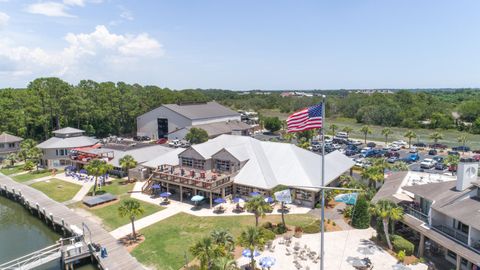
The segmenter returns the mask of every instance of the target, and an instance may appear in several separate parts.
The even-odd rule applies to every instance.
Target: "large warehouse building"
[[[215,102],[206,102],[208,103],[172,104],[165,104],[136,118],[137,120],[137,136],[148,136],[153,139],[165,138],[172,139],[183,139],[190,128],[195,127],[203,128],[209,135],[209,137],[214,137],[223,134],[232,134],[247,135],[250,126],[242,122],[240,114],[230,109]]]

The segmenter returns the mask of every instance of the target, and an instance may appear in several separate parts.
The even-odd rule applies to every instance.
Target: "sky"
[[[173,89],[198,88],[217,88],[239,90],[262,89],[269,90],[312,89],[403,88],[445,88],[480,87],[480,1],[398,0],[314,0],[310,1],[262,0],[203,1],[171,0],[0,0],[0,87],[26,87],[34,78],[56,76],[76,85],[82,79],[156,85]]]

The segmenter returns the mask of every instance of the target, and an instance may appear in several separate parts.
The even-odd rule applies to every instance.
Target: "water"
[[[16,258],[53,244],[60,238],[60,235],[56,234],[36,217],[30,214],[24,207],[17,203],[0,196],[0,263],[6,262]],[[42,270],[57,270],[61,269],[58,262],[53,262],[52,265],[42,267]],[[90,265],[76,268],[76,269],[89,270],[97,269],[93,266]]]

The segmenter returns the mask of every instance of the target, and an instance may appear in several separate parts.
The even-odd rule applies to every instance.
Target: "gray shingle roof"
[[[396,203],[400,202],[400,200],[393,196],[397,193],[407,173],[407,171],[403,171],[399,172],[396,172],[387,178],[384,183],[380,189],[375,195],[372,200],[373,203],[375,203],[379,200],[383,199],[387,199],[392,201]]]
[[[19,142],[23,140],[23,138],[19,137],[18,137],[4,132],[0,134],[0,143],[10,143]]]
[[[178,105],[180,104],[164,104],[163,106],[192,120],[198,119],[213,118],[217,117],[234,116],[239,116],[239,113],[232,110],[213,101],[213,102],[202,103],[190,104]]]
[[[83,133],[86,131],[78,129],[69,127],[66,127],[64,128],[53,131],[54,134],[72,134],[79,133]]]

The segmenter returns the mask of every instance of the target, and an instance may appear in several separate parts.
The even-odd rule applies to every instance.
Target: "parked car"
[[[435,169],[438,170],[443,170],[447,169],[447,165],[442,161],[442,162],[437,162],[435,166]]]
[[[477,161],[480,161],[480,155],[476,154],[478,155],[473,155],[475,156],[471,157]]]
[[[389,163],[394,163],[399,160],[399,158],[395,156],[392,156],[388,158],[387,161]]]
[[[171,141],[167,144],[171,147],[177,148],[181,146],[181,144],[180,140],[179,140],[176,139]]]
[[[425,169],[429,169],[433,168],[436,164],[435,160],[428,158],[424,159],[420,164],[420,167]]]
[[[409,152],[412,153],[417,153],[418,151],[417,147],[414,146],[410,148]]]
[[[159,139],[154,143],[159,144],[164,144],[168,142],[169,141],[165,138],[160,138],[162,139]]]
[[[400,156],[401,155],[397,152],[393,151],[389,151],[385,153],[385,156],[388,158],[392,157],[396,157],[399,158]]]
[[[440,156],[434,156],[432,159],[438,163],[443,163],[444,159],[444,157]]]
[[[362,142],[359,140],[348,140],[347,143],[349,145],[353,145],[357,146],[362,145]]]
[[[390,146],[390,150],[397,151],[401,150],[401,146],[396,144],[391,144]]]
[[[466,146],[456,146],[451,148],[453,149],[451,150],[456,151],[468,152],[470,151],[470,147]]]
[[[391,143],[397,145],[401,147],[405,147],[407,144],[408,143],[402,140],[396,140],[398,141],[394,141]]]
[[[437,143],[429,145],[430,148],[437,149],[446,149],[447,147],[448,146],[443,144]]]
[[[191,145],[189,141],[185,140],[181,140],[180,143],[180,147],[186,148],[190,146]]]
[[[448,151],[448,155],[455,155],[459,156],[461,154],[457,151]]]
[[[366,158],[369,157],[381,157],[383,156],[385,152],[382,150],[376,149],[373,149],[369,150],[361,154],[363,158],[364,157]]]
[[[430,149],[428,153],[428,155],[437,155],[437,153],[438,153],[436,149]]]
[[[362,153],[362,154],[370,150],[371,150],[373,149],[369,147],[365,147],[361,149],[360,153]]]
[[[402,160],[407,163],[412,163],[418,161],[420,159],[420,155],[419,157],[418,153],[415,153],[411,154],[407,157]]]
[[[422,142],[416,142],[418,143],[414,143],[413,146],[420,148],[424,148],[427,147],[427,144]]]
[[[456,172],[457,170],[457,166],[455,165],[449,165],[448,167],[448,171],[452,172]]]
[[[150,141],[151,139],[150,137],[146,136],[135,136],[132,138],[136,141]]]
[[[375,148],[376,147],[376,143],[372,142],[368,142],[367,145],[367,147]]]

